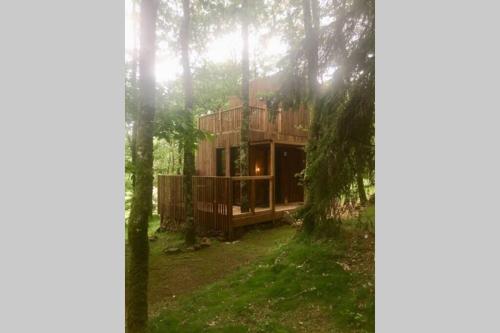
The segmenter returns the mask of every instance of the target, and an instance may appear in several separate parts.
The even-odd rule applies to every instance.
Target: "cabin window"
[[[217,148],[216,151],[216,176],[225,176],[226,174],[226,167],[225,169],[226,163],[226,156],[225,149],[223,148]]]

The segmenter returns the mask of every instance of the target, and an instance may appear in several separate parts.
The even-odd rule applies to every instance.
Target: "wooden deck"
[[[280,204],[276,204],[275,207],[275,211],[276,213],[288,211],[293,211],[302,205],[301,201],[296,203]],[[233,216],[239,215],[245,213],[241,213],[241,211],[240,206],[234,205],[233,206]],[[256,213],[266,211],[271,209],[268,207],[256,207],[255,210]]]
[[[285,212],[292,212],[296,210],[303,203],[291,203],[287,204],[279,204],[275,205],[274,212],[270,207],[264,208],[260,208],[256,207],[254,213],[250,212],[242,213],[239,206],[233,206],[233,216],[232,218],[234,227],[238,227],[248,225],[256,224],[264,222],[277,220],[282,218]]]
[[[193,180],[194,219],[198,233],[202,234],[215,231],[223,234],[231,239],[234,228],[270,221],[282,218],[285,212],[295,211],[302,203],[275,204],[274,195],[270,195],[269,204],[265,207],[256,206],[255,193],[255,181],[267,181],[269,188],[269,193],[273,193],[273,176],[221,177],[209,177],[195,176]],[[161,218],[161,223],[179,226],[184,222],[185,216],[183,199],[182,176],[159,175],[158,180],[158,213]],[[250,199],[250,207],[248,212],[241,212],[240,206],[233,204],[233,182],[249,181]]]

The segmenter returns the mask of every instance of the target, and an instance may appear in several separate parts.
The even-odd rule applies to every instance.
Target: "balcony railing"
[[[258,107],[250,107],[250,120],[249,124],[250,130],[260,132],[275,133],[305,137],[307,137],[308,117],[307,110],[303,109],[296,111],[281,111],[273,118],[271,118],[267,109]],[[237,107],[207,115],[199,117],[199,128],[203,130],[217,134],[235,132],[240,130],[241,126],[242,106]]]

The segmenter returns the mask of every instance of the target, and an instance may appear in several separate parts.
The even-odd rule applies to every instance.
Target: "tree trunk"
[[[309,138],[308,140],[307,153],[311,154],[315,149],[318,138],[320,121],[319,114],[316,103],[319,91],[318,76],[318,51],[319,17],[319,9],[317,0],[303,0],[304,27],[305,29],[305,43],[307,62],[307,67],[308,75],[307,79],[308,85],[308,95],[310,115]],[[314,229],[316,217],[315,214],[307,214],[307,218],[304,218],[304,227],[306,232],[310,232]],[[306,181],[306,194],[305,205],[306,209],[311,209],[315,201],[312,191],[308,187]]]
[[[126,329],[128,333],[144,333],[147,327],[148,305],[147,296],[149,256],[148,227],[148,221],[152,211],[153,165],[153,125],[155,109],[155,29],[157,10],[157,0],[143,0],[141,4],[140,33],[140,52],[139,67],[140,75],[139,84],[140,110],[137,127],[137,156],[135,168],[136,177],[128,228],[128,241],[129,251],[126,276]]]
[[[365,206],[367,202],[367,198],[364,185],[363,178],[363,166],[362,159],[359,152],[357,150],[356,155],[356,163],[355,167],[356,171],[356,178],[358,193],[361,206]]]
[[[137,38],[138,26],[137,22],[138,17],[137,2],[133,0],[133,7],[132,11],[133,19],[133,52],[132,63],[131,80],[131,84],[134,96],[134,101],[137,101],[138,97],[137,78],[138,56],[138,47]],[[134,106],[132,121],[132,133],[130,141],[131,157],[132,166],[136,166],[137,155],[137,124],[138,120],[139,108],[138,104],[134,104],[135,108]],[[132,176],[131,174],[132,184],[132,188],[136,187],[135,186],[135,170],[132,170]]]
[[[360,204],[363,206],[365,206],[367,202],[367,198],[364,186],[363,177],[361,173],[357,172],[356,176],[358,193],[359,194]]]
[[[183,183],[185,212],[186,220],[185,240],[186,244],[194,244],[196,239],[193,208],[192,191],[192,178],[195,173],[194,153],[195,143],[192,132],[187,134],[184,139]],[[190,23],[190,0],[183,0],[183,13],[184,17],[181,32],[182,63],[183,67],[183,74],[185,101],[185,115],[188,128],[194,130],[194,121],[192,112],[193,106],[193,87],[192,76],[190,68],[189,53]]]
[[[175,160],[176,162],[175,155],[175,149],[176,149],[173,143],[169,144],[170,161],[169,172],[170,175],[175,174]]]
[[[177,169],[176,173],[177,175],[181,175],[182,174],[183,166],[183,149],[181,144],[178,144],[177,149]]]
[[[250,118],[249,95],[249,63],[248,30],[249,26],[248,19],[248,0],[242,0],[242,37],[243,41],[242,60],[242,119],[240,135],[240,174],[243,176],[249,176],[249,145],[250,133],[249,124]],[[241,205],[241,212],[247,212],[249,209],[248,181],[240,181]]]
[[[313,104],[317,96],[319,86],[317,76],[318,78],[318,45],[319,23],[319,10],[317,0],[303,0],[304,21],[305,35],[305,44],[307,61],[308,81],[308,97]]]

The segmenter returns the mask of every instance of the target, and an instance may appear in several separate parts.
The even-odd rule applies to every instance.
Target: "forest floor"
[[[253,230],[234,242],[226,242],[211,238],[211,246],[199,250],[166,255],[164,249],[174,247],[182,247],[183,238],[180,234],[172,233],[159,233],[156,241],[150,243],[150,270],[149,291],[150,315],[154,316],[158,310],[164,307],[169,308],[178,298],[202,287],[217,281],[231,273],[271,253],[284,244],[290,241],[296,229],[287,225],[270,229],[257,229]]]
[[[287,225],[271,228],[256,228],[246,233],[237,242],[220,242],[212,239],[212,245],[198,251],[167,255],[162,251],[168,247],[177,246],[183,242],[180,234],[160,233],[157,240],[151,242],[149,295],[151,324],[151,332],[364,332],[374,332],[374,232],[366,229],[366,224],[362,219],[345,223],[340,237],[334,239],[312,240],[297,236],[295,228]],[[363,216],[374,219],[374,209],[370,207]]]

